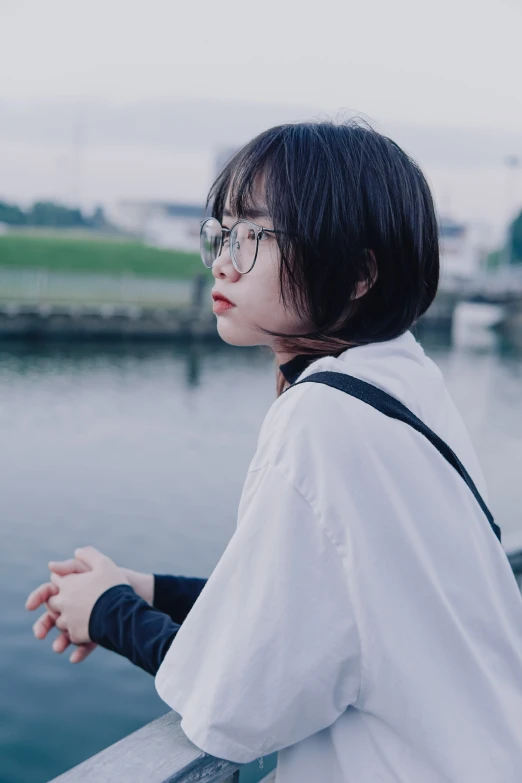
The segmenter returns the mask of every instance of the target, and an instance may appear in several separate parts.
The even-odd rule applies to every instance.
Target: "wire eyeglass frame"
[[[215,260],[219,257],[223,249],[224,241],[230,237],[231,233],[238,224],[246,224],[254,229],[256,240],[256,245],[254,257],[251,266],[245,271],[239,268],[239,264],[236,258],[233,245],[230,246],[230,255],[234,268],[241,274],[246,274],[252,271],[257,259],[258,254],[260,237],[265,233],[270,234],[274,234],[281,233],[274,229],[269,229],[246,219],[239,219],[232,225],[230,229],[223,228],[217,218],[209,217],[200,222],[200,245],[201,247],[202,238],[205,225],[210,221],[214,221],[221,227],[221,239],[218,251],[210,266],[205,261],[202,249],[201,253],[202,262],[206,268],[211,269]]]

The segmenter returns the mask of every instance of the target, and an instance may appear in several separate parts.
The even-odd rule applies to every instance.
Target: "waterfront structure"
[[[443,281],[450,280],[456,281],[461,280],[470,280],[482,271],[486,255],[479,227],[472,224],[467,224],[456,221],[449,217],[445,216],[439,218],[439,235],[441,255],[441,277]]]
[[[111,214],[112,221],[121,229],[131,233],[146,243],[157,247],[197,252],[199,248],[199,234],[200,222],[204,215],[205,209],[204,204],[193,204],[182,202],[127,200],[121,200]]]
[[[199,252],[199,236],[200,222],[206,213],[204,203],[197,204],[184,202],[175,202],[155,200],[132,200],[120,200],[111,212],[110,219],[118,228],[132,233],[146,243],[161,248]],[[214,154],[212,178],[216,176],[237,150],[236,146],[223,146],[216,149]]]

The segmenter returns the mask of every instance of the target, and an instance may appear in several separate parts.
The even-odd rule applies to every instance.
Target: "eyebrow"
[[[270,219],[270,216],[267,211],[266,207],[251,207],[245,212],[245,217],[253,220],[260,219]],[[223,217],[230,218],[234,216],[225,208],[223,212]]]

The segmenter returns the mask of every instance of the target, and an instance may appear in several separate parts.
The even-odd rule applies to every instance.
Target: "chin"
[[[218,316],[217,321],[217,330],[219,335],[223,341],[231,345],[238,346],[253,346],[263,344],[259,334],[244,328],[242,329],[225,318]]]

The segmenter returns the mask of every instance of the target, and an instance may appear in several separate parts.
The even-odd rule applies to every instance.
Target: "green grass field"
[[[76,272],[111,275],[116,276],[126,273],[147,277],[183,280],[189,279],[205,270],[198,255],[179,251],[164,250],[146,246],[136,241],[82,238],[67,236],[48,236],[13,234],[0,235],[0,266],[21,269],[45,269],[51,272]]]

